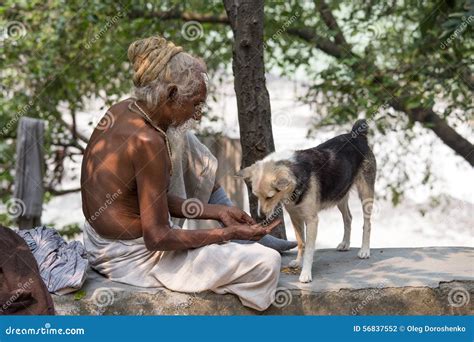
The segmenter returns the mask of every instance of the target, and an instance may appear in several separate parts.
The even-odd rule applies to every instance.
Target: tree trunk
[[[224,4],[234,36],[233,55],[233,62],[234,86],[237,98],[238,116],[240,131],[240,140],[242,148],[242,168],[246,167],[263,158],[275,150],[272,133],[271,112],[269,97],[265,82],[265,72],[263,54],[264,10],[264,0],[224,0]],[[251,193],[251,185],[247,184],[251,214],[258,222],[264,219],[257,214],[257,198]],[[286,238],[285,228],[283,224],[273,230],[272,235],[282,238]]]

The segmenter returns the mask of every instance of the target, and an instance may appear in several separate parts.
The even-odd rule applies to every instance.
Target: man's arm
[[[210,204],[206,204],[197,199],[189,199],[195,201],[192,203],[186,203],[186,200],[174,195],[168,194],[167,198],[170,212],[173,217],[199,219],[209,219],[221,221],[226,226],[230,226],[236,224],[249,224],[251,225],[256,223],[246,212],[235,206],[231,207],[224,205]]]
[[[216,205],[205,203],[195,198],[196,203],[198,201],[198,205],[200,208],[197,213],[198,215],[191,217],[197,219],[209,219],[220,220],[220,215],[225,212],[228,207],[223,205]],[[186,200],[177,196],[168,193],[167,197],[170,214],[174,217],[183,218],[188,218],[191,216],[186,213]]]
[[[137,185],[138,199],[140,211],[140,218],[145,244],[149,250],[174,250],[194,248],[235,239],[259,239],[270,232],[276,225],[272,224],[265,227],[245,225],[238,225],[225,228],[196,230],[172,229],[169,224],[169,214],[167,188],[169,181],[168,167],[170,163],[163,138],[157,134],[149,134],[139,133],[135,140],[135,152],[132,157]]]

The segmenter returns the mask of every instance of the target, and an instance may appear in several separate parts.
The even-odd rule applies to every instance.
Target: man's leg
[[[265,246],[274,249],[280,252],[286,251],[296,247],[297,243],[293,241],[289,241],[281,239],[275,237],[270,235],[267,235],[257,242]],[[226,193],[222,187],[220,187],[211,194],[211,196],[209,200],[209,204],[217,204],[229,206],[234,206],[232,202],[228,197]],[[255,241],[237,240],[233,241],[243,244],[253,243]]]
[[[258,244],[241,244],[230,242],[222,244],[214,244],[189,250],[165,252],[155,268],[149,273],[170,290],[188,293],[194,293],[209,290],[219,294],[231,293],[237,295],[245,306],[258,310],[265,310],[272,304],[280,275],[281,255],[276,251]]]

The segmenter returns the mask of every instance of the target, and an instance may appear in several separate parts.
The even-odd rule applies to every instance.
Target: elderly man
[[[92,134],[83,159],[81,179],[83,210],[86,220],[84,227],[84,240],[92,267],[112,280],[144,287],[164,286],[172,290],[191,293],[210,290],[220,294],[232,293],[238,296],[244,305],[263,311],[271,304],[278,281],[281,261],[279,253],[258,243],[244,244],[228,241],[233,240],[259,240],[271,231],[279,222],[274,222],[266,226],[257,225],[246,213],[235,207],[207,203],[211,197],[220,197],[217,202],[226,202],[226,196],[219,189],[212,176],[207,178],[209,185],[202,178],[215,172],[214,164],[203,147],[194,136],[186,134],[181,140],[176,138],[182,126],[191,119],[199,119],[207,94],[204,63],[159,36],[135,41],[129,47],[128,56],[134,70],[134,98],[127,99],[112,106]],[[186,219],[189,201],[175,195],[189,197],[190,189],[198,208],[193,213],[193,218],[219,220],[224,228],[189,230],[182,229],[171,221],[171,216]],[[185,165],[182,158],[173,158],[173,154],[182,155],[183,149],[171,147],[167,134],[174,129],[176,144],[180,141],[189,145],[188,150],[195,151],[195,160]],[[189,177],[190,169],[198,178]],[[174,188],[174,195],[170,188],[170,182]]]

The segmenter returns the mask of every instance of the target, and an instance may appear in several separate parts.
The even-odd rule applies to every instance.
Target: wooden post
[[[20,229],[30,229],[35,227],[41,225],[41,218],[44,190],[43,184],[44,162],[43,144],[44,142],[44,120],[22,117],[19,122],[17,132],[16,163],[14,183],[14,194],[13,203],[16,207],[17,211],[15,215]]]

